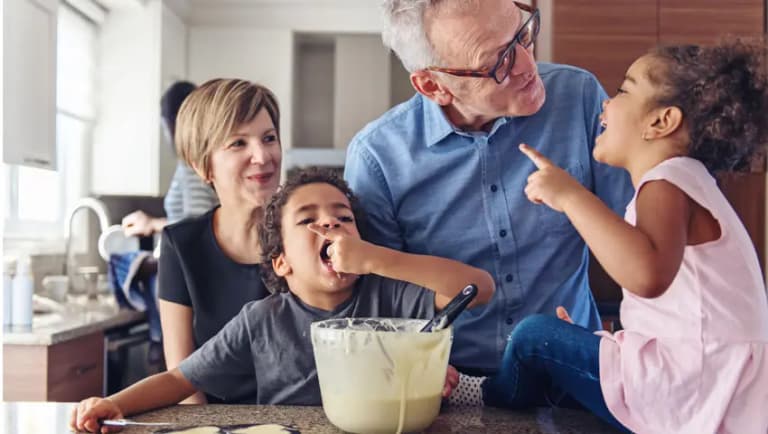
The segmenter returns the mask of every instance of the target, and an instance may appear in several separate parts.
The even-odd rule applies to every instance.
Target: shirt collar
[[[431,147],[437,144],[451,134],[455,132],[454,128],[448,120],[440,106],[436,103],[423,95],[419,95],[422,101],[425,123],[424,127],[426,143],[427,147]]]
[[[473,137],[487,134],[483,132],[473,132],[463,131],[456,128],[450,123],[441,107],[436,103],[423,95],[419,95],[422,101],[425,123],[424,127],[425,131],[426,146],[431,147],[436,145],[452,134],[456,134],[468,137]],[[489,137],[493,135],[501,126],[507,123],[511,119],[508,117],[501,117],[496,119],[490,131],[487,135]]]

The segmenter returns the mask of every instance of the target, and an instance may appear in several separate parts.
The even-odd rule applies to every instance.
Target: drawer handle
[[[93,364],[91,364],[74,368],[74,372],[76,376],[81,376],[88,372],[97,368],[97,366],[94,362]]]
[[[51,162],[47,159],[36,157],[24,157],[23,159],[24,163],[30,164],[38,166],[48,167],[51,166]]]

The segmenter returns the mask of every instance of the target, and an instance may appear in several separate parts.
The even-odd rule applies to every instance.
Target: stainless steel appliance
[[[115,393],[146,377],[165,370],[165,366],[162,348],[162,343],[152,342],[149,338],[149,328],[146,321],[145,321],[109,330],[105,335],[105,366],[104,397]]]

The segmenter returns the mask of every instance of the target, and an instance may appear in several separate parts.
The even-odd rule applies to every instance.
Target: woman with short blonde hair
[[[231,79],[215,79],[204,83],[185,99],[178,114],[175,137],[178,155],[215,189],[221,204],[200,217],[190,218],[168,226],[163,230],[158,281],[159,302],[167,368],[171,369],[221,329],[247,302],[265,297],[268,292],[262,280],[259,265],[261,250],[258,231],[265,204],[279,185],[282,153],[279,137],[279,110],[275,95],[265,87],[245,80]],[[207,397],[195,395],[184,403],[204,403]]]

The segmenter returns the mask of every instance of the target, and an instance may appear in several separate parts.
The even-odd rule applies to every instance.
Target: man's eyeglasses
[[[500,52],[499,57],[493,68],[489,69],[486,68],[478,70],[446,68],[433,66],[426,68],[427,70],[446,73],[451,75],[468,77],[492,78],[500,85],[509,75],[515,60],[516,51],[515,43],[526,49],[532,45],[538,35],[540,28],[540,17],[539,10],[523,3],[515,2],[513,3],[522,10],[531,14],[515,35],[510,43],[504,50]]]

